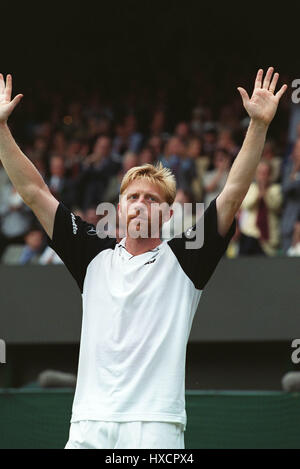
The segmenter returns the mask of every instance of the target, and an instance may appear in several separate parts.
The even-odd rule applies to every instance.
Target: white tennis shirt
[[[82,294],[83,313],[77,382],[73,404],[71,422],[82,420],[131,421],[154,421],[179,422],[186,428],[187,419],[185,407],[185,374],[186,348],[194,316],[204,287],[209,280],[235,231],[235,219],[225,238],[219,235],[217,229],[216,198],[204,212],[204,245],[199,249],[186,249],[185,244],[189,239],[184,236],[164,241],[154,249],[133,257],[125,248],[125,238],[119,243],[113,238],[102,239],[97,236],[93,226],[85,222],[60,203],[56,212],[52,242],[48,236],[48,243],[57,253],[76,280]]]

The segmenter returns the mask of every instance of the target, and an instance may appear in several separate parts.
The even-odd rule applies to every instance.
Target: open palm
[[[11,75],[7,75],[6,82],[5,84],[4,78],[2,74],[0,74],[0,123],[6,122],[9,116],[12,112],[18,103],[19,103],[23,96],[22,94],[18,94],[13,100],[11,100],[12,86],[12,79]]]
[[[251,98],[250,99],[245,89],[239,87],[238,89],[241,95],[243,102],[243,104],[251,119],[262,122],[266,125],[269,125],[275,115],[278,105],[280,99],[286,90],[288,85],[283,85],[279,91],[275,94],[274,94],[279,76],[276,72],[273,76],[274,68],[270,66],[267,72],[263,81],[262,82],[263,74],[263,69],[259,70],[256,77],[254,88]]]

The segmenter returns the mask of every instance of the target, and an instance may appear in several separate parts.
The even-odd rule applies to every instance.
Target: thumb
[[[244,105],[245,103],[245,102],[249,100],[249,97],[247,91],[241,87],[239,87],[237,88],[242,98],[243,102]]]
[[[20,94],[18,95],[11,101],[10,106],[10,112],[12,112],[17,105],[21,100],[24,97],[22,96],[24,95]]]

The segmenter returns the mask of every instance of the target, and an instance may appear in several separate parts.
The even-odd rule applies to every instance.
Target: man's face
[[[136,120],[135,116],[131,115],[129,115],[125,120],[125,126],[126,130],[129,135],[136,131]]]
[[[188,137],[189,133],[189,128],[187,123],[186,122],[182,122],[177,125],[175,132],[178,137],[185,139]]]
[[[160,137],[156,136],[154,136],[150,139],[149,143],[155,154],[158,155],[161,151],[162,142]]]
[[[200,141],[196,140],[194,140],[190,142],[188,149],[188,156],[193,158],[197,158],[201,153],[201,145]]]
[[[139,163],[137,155],[131,152],[127,152],[123,157],[122,166],[124,174],[125,173],[130,169],[136,166],[138,166]]]
[[[51,175],[61,177],[65,176],[64,175],[65,170],[64,166],[64,162],[62,158],[58,156],[54,156],[51,158],[50,165],[50,169]]]
[[[226,154],[225,154],[221,151],[217,151],[215,154],[214,163],[216,168],[230,169],[229,168],[230,164],[230,160]]]
[[[169,154],[172,155],[180,155],[182,154],[183,148],[182,144],[179,138],[175,137],[172,137],[169,142]]]
[[[101,137],[97,139],[97,140],[94,147],[94,153],[101,157],[105,157],[109,156],[111,148],[111,146],[110,139],[106,137]]]
[[[43,239],[43,235],[41,231],[37,230],[36,230],[29,232],[25,237],[25,241],[27,246],[34,250],[38,250],[41,247]]]
[[[259,184],[269,184],[270,180],[271,173],[270,169],[268,165],[263,163],[260,163],[257,168],[256,173],[256,182]]]
[[[123,235],[130,237],[132,230],[137,234],[131,237],[159,238],[162,225],[172,216],[173,212],[169,207],[160,188],[155,184],[149,182],[144,179],[140,179],[131,183],[120,198],[118,210],[121,227],[126,227],[126,234]]]

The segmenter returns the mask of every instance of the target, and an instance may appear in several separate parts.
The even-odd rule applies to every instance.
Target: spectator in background
[[[87,119],[87,124],[85,132],[85,139],[93,146],[99,136],[107,136],[111,134],[111,122],[108,117],[104,116],[99,117],[93,116],[89,116]]]
[[[166,167],[170,168],[173,172],[176,178],[178,184],[178,179],[180,168],[180,161],[183,154],[184,148],[183,144],[178,137],[172,136],[168,141],[165,147],[165,151],[163,156],[161,159],[162,164]]]
[[[217,147],[217,136],[218,134],[216,125],[212,122],[206,122],[203,127],[203,154],[207,155],[210,159],[210,161],[211,165],[210,165],[209,169],[213,169],[213,159],[215,151]]]
[[[84,127],[83,122],[82,104],[78,101],[73,101],[68,104],[67,115],[64,116],[63,121],[63,131],[67,139],[78,138],[83,138],[83,131]]]
[[[64,160],[64,164],[66,171],[66,175],[68,179],[74,180],[78,177],[80,172],[81,166],[81,162],[87,155],[88,147],[84,145],[80,140],[76,139],[71,139],[68,143],[65,152]]]
[[[282,204],[282,193],[280,185],[272,183],[272,166],[268,160],[262,160],[257,167],[255,181],[251,185],[241,205],[240,232],[241,230],[240,245],[240,255],[265,255],[272,256],[276,255],[279,247],[280,238],[279,219],[280,211]]]
[[[46,176],[47,172],[46,165],[45,161],[41,159],[36,159],[38,160],[33,161],[33,163],[43,178],[45,180],[46,180]]]
[[[48,146],[47,139],[43,137],[38,137],[34,140],[32,148],[30,149],[28,157],[35,163],[37,160],[41,160],[46,161],[48,152]]]
[[[42,137],[38,137],[36,138],[35,138],[33,146],[28,148],[28,156],[38,170],[42,176],[45,181],[45,179],[47,171],[47,166],[46,166],[48,159],[48,142],[46,138]]]
[[[300,139],[297,139],[292,152],[284,168],[284,172],[282,182],[282,187],[284,198],[284,204],[281,222],[282,247],[285,254],[291,246],[292,242],[294,227],[298,216],[300,204]]]
[[[45,237],[43,231],[39,228],[32,227],[24,236],[24,244],[20,245],[12,244],[7,247],[4,252],[2,258],[2,263],[11,265],[15,264],[20,265],[31,264],[35,264],[39,263],[39,259],[45,246]]]
[[[211,201],[217,197],[224,187],[229,173],[231,162],[231,157],[226,149],[217,149],[214,155],[213,161],[214,165],[214,169],[205,173],[203,180],[203,184],[205,192],[204,200],[205,208],[209,205]]]
[[[263,152],[262,155],[262,159],[267,160],[269,161],[272,167],[272,173],[271,182],[276,183],[280,182],[280,174],[282,162],[282,160],[277,154],[276,156],[275,147],[275,143],[271,140],[267,140],[264,146]]]
[[[154,156],[154,160],[156,161],[161,160],[161,159],[163,156],[163,141],[161,137],[159,136],[152,136],[148,141],[148,146],[152,149]]]
[[[240,149],[239,147],[236,143],[233,138],[232,132],[228,129],[224,129],[219,132],[217,140],[217,147],[226,149],[232,160],[234,160],[238,153]]]
[[[200,139],[194,136],[189,142],[187,148],[187,156],[194,161],[195,169],[195,176],[192,182],[191,186],[196,202],[202,201],[204,190],[203,185],[203,181],[204,175],[209,167],[210,161],[209,157],[202,154],[202,143]]]
[[[137,120],[135,115],[131,113],[126,116],[124,121],[125,133],[127,138],[128,144],[128,150],[132,152],[137,153],[139,152],[142,146],[143,139],[143,135],[137,130]]]
[[[152,136],[156,136],[161,138],[163,142],[166,142],[170,137],[169,133],[165,131],[166,123],[166,116],[164,110],[156,110],[153,115],[149,128],[150,132],[150,139]]]
[[[234,105],[232,104],[228,104],[223,106],[220,110],[219,114],[218,121],[220,127],[225,128],[225,127],[233,130],[234,131],[238,129],[239,125],[239,121],[237,113]],[[240,109],[240,102],[238,102],[238,105]]]
[[[46,182],[51,192],[57,199],[61,201],[69,208],[73,207],[75,200],[75,188],[74,184],[66,175],[66,168],[64,159],[58,155],[53,155],[50,160],[50,174],[48,178],[46,178]]]
[[[124,126],[123,122],[117,122],[115,126],[115,136],[112,143],[112,151],[117,154],[123,156],[128,150],[128,145],[125,126]]]
[[[0,257],[1,257],[6,247],[11,244],[24,244],[24,236],[32,224],[34,218],[33,214],[24,203],[22,199],[10,182],[7,182],[2,189],[0,193]]]
[[[297,220],[294,226],[292,243],[288,250],[287,251],[287,255],[291,257],[296,256],[300,257],[300,208],[299,210],[299,215]]]
[[[139,154],[139,165],[147,164],[147,163],[151,164],[155,164],[156,161],[154,153],[151,147],[149,146],[147,146],[143,148]]]
[[[143,135],[137,131],[137,122],[136,118],[134,114],[128,114],[116,127],[116,132],[117,134],[113,141],[113,152],[120,154],[123,154],[127,151],[138,153],[141,148],[143,140]]]
[[[32,263],[36,264],[39,260],[39,258],[45,246],[45,239],[43,231],[40,229],[33,228],[26,234],[24,238],[25,242],[25,246],[21,254],[19,262],[22,265]]]
[[[58,154],[64,157],[66,149],[67,144],[66,139],[64,133],[60,130],[59,130],[54,133],[50,147],[49,153],[52,154]]]
[[[139,165],[139,157],[135,153],[131,152],[127,152],[123,157],[121,169],[117,174],[110,178],[110,179],[104,194],[103,195],[103,201],[112,203],[117,204],[119,201],[119,195],[121,182],[124,176],[128,170],[134,167]]]
[[[180,165],[178,177],[178,188],[188,192],[191,192],[192,188],[192,184],[196,176],[196,172],[195,161],[186,154],[186,149],[180,161]]]
[[[171,169],[175,176],[178,188],[182,188],[184,190],[190,190],[192,182],[195,177],[196,173],[195,164],[193,159],[187,156],[186,152],[186,148],[184,144],[179,137],[174,136],[170,138],[166,145],[165,150],[165,154],[161,160],[163,165]]]
[[[187,122],[183,121],[177,124],[175,128],[174,135],[177,137],[186,145],[188,142],[190,134],[189,126]]]
[[[194,135],[195,136],[200,138],[202,136],[205,116],[204,109],[200,106],[197,107],[192,110],[192,118],[190,124],[191,131]]]
[[[82,172],[79,177],[76,184],[77,199],[77,205],[84,210],[91,206],[97,206],[100,202],[105,201],[104,195],[109,183],[110,179],[116,175],[120,171],[121,163],[119,155],[112,153],[111,142],[109,137],[102,136],[97,139],[93,149],[93,153],[86,158],[82,165]]]

